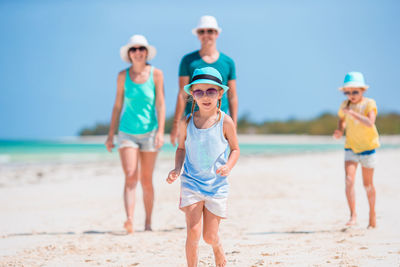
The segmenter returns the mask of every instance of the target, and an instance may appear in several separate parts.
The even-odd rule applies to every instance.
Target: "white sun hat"
[[[345,75],[343,86],[338,89],[342,91],[347,87],[357,87],[362,88],[365,90],[366,90],[370,87],[369,86],[365,84],[364,77],[362,73],[360,72],[350,72]]]
[[[206,15],[201,17],[196,28],[192,29],[192,33],[197,36],[197,31],[200,29],[214,29],[218,31],[218,33],[221,33],[222,29],[218,27],[218,24],[216,18],[212,16]]]
[[[148,52],[147,59],[148,60],[150,60],[154,58],[157,52],[155,47],[148,44],[147,39],[142,35],[134,35],[129,39],[128,43],[120,48],[120,57],[126,62],[131,63],[128,54],[129,49],[135,46],[142,46],[146,47]]]

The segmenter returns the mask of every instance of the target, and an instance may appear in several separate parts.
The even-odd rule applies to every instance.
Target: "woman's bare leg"
[[[210,212],[207,208],[204,207],[203,216],[203,238],[206,243],[212,246],[215,258],[215,262],[217,267],[222,267],[226,266],[226,259],[224,251],[220,242],[219,236],[218,234],[221,217],[219,217]]]
[[[349,161],[345,161],[345,175],[346,175],[345,179],[346,187],[345,192],[346,190],[346,195],[350,211],[350,220],[345,225],[350,226],[356,224],[356,222],[357,218],[355,205],[356,205],[355,189],[354,188],[357,165],[357,162]]]
[[[126,147],[119,149],[120,157],[123,169],[125,175],[124,196],[124,203],[127,219],[124,226],[128,233],[134,233],[133,225],[133,221],[135,204],[135,190],[137,185],[138,179],[138,173],[137,169],[138,163],[138,148]]]
[[[364,187],[366,190],[369,206],[370,209],[369,214],[369,223],[368,228],[375,228],[376,226],[376,215],[375,211],[376,193],[373,181],[374,168],[368,168],[362,167],[363,183]]]
[[[145,231],[151,231],[151,219],[154,202],[154,190],[152,181],[154,168],[156,161],[156,159],[158,152],[144,152],[140,151],[140,179],[143,191],[143,199],[145,210],[146,217],[145,222]]]

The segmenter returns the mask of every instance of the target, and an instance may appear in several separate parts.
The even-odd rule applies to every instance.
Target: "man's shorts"
[[[118,147],[119,149],[127,147],[137,148],[141,151],[148,152],[156,152],[157,150],[155,146],[155,142],[156,130],[143,134],[134,134],[136,135],[126,133],[121,131],[119,131],[118,136]]]
[[[345,161],[351,161],[359,163],[364,167],[367,168],[375,168],[376,164],[376,154],[375,150],[365,151],[361,153],[355,153],[350,149],[345,149]]]
[[[181,187],[180,200],[179,208],[181,209],[187,206],[189,206],[198,202],[203,201],[206,208],[212,213],[217,216],[222,218],[226,218],[227,216],[227,197],[218,198],[216,197],[206,196],[198,192],[196,192],[192,190],[185,187]]]

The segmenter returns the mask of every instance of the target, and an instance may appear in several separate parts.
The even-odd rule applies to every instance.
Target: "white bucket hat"
[[[196,28],[192,29],[192,33],[197,36],[197,32],[199,29],[203,29],[207,28],[210,29],[214,29],[218,31],[218,33],[221,33],[222,29],[218,27],[218,24],[216,18],[212,16],[211,16],[206,15],[201,17]]]
[[[362,73],[360,72],[350,72],[345,75],[343,86],[338,89],[342,91],[347,87],[357,87],[362,88],[365,90],[366,90],[370,87],[369,86],[365,84],[364,77]]]
[[[128,43],[120,48],[120,57],[126,62],[131,63],[128,54],[129,49],[135,46],[142,46],[146,47],[148,52],[147,59],[148,60],[150,60],[154,58],[156,54],[156,48],[153,46],[149,45],[146,38],[142,35],[134,35],[129,39]]]

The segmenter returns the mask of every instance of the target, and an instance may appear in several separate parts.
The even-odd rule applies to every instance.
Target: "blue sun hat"
[[[365,90],[369,88],[369,86],[365,84],[364,77],[362,73],[360,72],[350,72],[348,73],[347,73],[344,79],[344,83],[343,86],[338,89],[340,90],[344,90],[344,88],[349,87],[357,87],[362,88]]]
[[[216,85],[220,87],[224,90],[224,94],[229,88],[229,87],[225,85],[222,84],[222,77],[220,73],[215,68],[211,67],[203,67],[205,68],[195,69],[195,70],[192,77],[190,82],[188,85],[184,86],[184,89],[186,93],[190,94],[190,89],[192,85],[197,84],[209,84]]]

